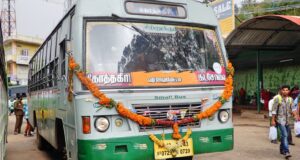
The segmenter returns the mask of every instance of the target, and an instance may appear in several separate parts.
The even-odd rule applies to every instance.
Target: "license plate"
[[[194,154],[193,147],[193,143],[192,138],[189,138],[187,141],[182,144],[183,145],[177,148],[177,153],[175,157],[173,157],[172,153],[163,147],[159,147],[155,142],[154,144],[154,149],[155,159],[160,160],[158,159],[163,159],[179,157],[184,157],[193,156]],[[165,144],[168,145],[174,145],[178,142],[174,140],[165,140]]]

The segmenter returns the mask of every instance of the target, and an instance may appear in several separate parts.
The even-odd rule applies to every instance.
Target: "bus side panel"
[[[43,99],[42,92],[40,91],[38,91],[36,96],[37,100],[36,107],[37,105],[36,110],[36,117],[37,127],[40,135],[45,138],[44,129],[45,128],[44,125],[44,114],[43,103]]]
[[[36,127],[35,121],[34,116],[35,118],[35,111],[34,113],[35,109],[36,105],[35,107],[34,103],[35,100],[34,93],[29,93],[28,96],[28,107],[29,117],[29,121],[32,126],[32,127]]]
[[[36,115],[37,127],[40,135],[46,140],[49,142],[48,133],[47,128],[48,128],[47,124],[48,114],[46,106],[46,104],[47,98],[46,100],[47,95],[46,95],[45,91],[41,90],[43,91],[38,91],[37,96],[37,101],[36,106],[37,104]]]
[[[46,103],[47,113],[47,130],[48,128],[47,135],[48,136],[47,138],[48,142],[55,148],[57,148],[56,136],[55,129],[55,122],[56,118],[55,111],[55,106],[57,103],[57,99],[54,99],[53,89],[49,89],[51,90],[48,90],[48,96],[46,97],[47,101]]]
[[[8,104],[7,93],[4,85],[5,83],[3,82],[1,76],[0,78],[0,123],[1,121],[0,130],[0,158],[1,160],[5,158],[6,144],[7,132],[8,114]]]

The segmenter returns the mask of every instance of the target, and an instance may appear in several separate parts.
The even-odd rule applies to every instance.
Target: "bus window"
[[[65,57],[66,59],[65,46],[65,41],[62,41],[60,44],[60,59],[61,57],[60,61],[61,67],[60,65],[61,69],[61,76],[66,75],[66,70],[65,72],[66,68],[66,62]]]
[[[57,35],[57,31],[52,37],[52,43],[51,48],[52,46],[51,51],[51,61],[55,61],[54,60],[56,56],[56,47]]]
[[[35,75],[36,71],[36,65],[37,57],[36,55],[32,61],[33,67],[33,72]]]
[[[52,42],[50,38],[47,44],[47,52],[46,56],[47,54],[46,59],[46,65],[50,63],[51,61],[51,48]]]
[[[42,68],[44,68],[46,64],[47,56],[47,48],[48,44],[45,44],[43,51],[42,58],[43,56],[42,61]]]
[[[55,58],[54,63],[53,77],[54,76],[53,80],[54,82],[53,81],[55,87],[56,85],[57,87],[57,82],[58,78],[57,80],[58,74],[58,64],[59,66],[58,62],[58,58]]]
[[[40,67],[39,64],[40,60],[39,62],[40,58],[40,51],[39,51],[36,56],[36,63],[35,61],[36,65],[36,74],[38,72]]]
[[[42,68],[43,56],[43,50],[45,49],[41,49],[41,51],[39,53],[39,63],[38,61],[39,65],[39,72]]]

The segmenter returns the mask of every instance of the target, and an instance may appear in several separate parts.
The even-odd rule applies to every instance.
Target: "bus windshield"
[[[225,77],[224,61],[217,37],[214,30],[196,27],[183,26],[142,23],[103,22],[102,22],[88,22],[86,28],[86,73],[94,82],[100,86],[109,87],[130,87],[173,86],[192,85],[207,84],[223,84]]]

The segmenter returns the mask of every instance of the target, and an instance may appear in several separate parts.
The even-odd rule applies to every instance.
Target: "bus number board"
[[[158,4],[152,3],[131,2],[130,2],[126,2],[126,11],[130,14],[142,15],[157,16],[169,17],[176,18],[186,18],[186,11],[184,7],[183,6],[175,5]]]
[[[193,147],[193,143],[192,138],[189,138],[189,139],[176,149],[176,155],[177,156],[173,157],[172,151],[168,150],[167,149],[163,147],[159,147],[155,142],[154,144],[154,151],[155,159],[164,159],[173,158],[186,157],[193,156],[194,154]],[[170,146],[176,146],[176,145],[178,142],[174,140],[165,140],[165,145]]]

